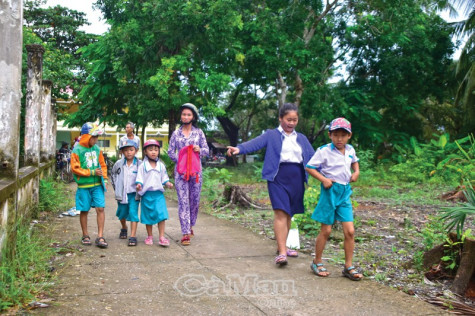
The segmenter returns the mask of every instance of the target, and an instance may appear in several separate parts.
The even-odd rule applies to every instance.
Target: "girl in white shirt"
[[[160,148],[158,141],[152,139],[145,142],[143,149],[145,158],[139,168],[136,181],[137,185],[137,191],[141,198],[141,223],[145,224],[148,236],[145,240],[145,244],[149,245],[153,245],[153,238],[152,231],[153,225],[158,224],[159,236],[159,245],[165,247],[169,247],[169,242],[165,235],[165,220],[169,219],[164,194],[164,187],[172,188],[173,184],[169,182],[169,178],[167,174],[165,165],[159,160]]]

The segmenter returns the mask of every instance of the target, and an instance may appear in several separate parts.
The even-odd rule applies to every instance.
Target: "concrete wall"
[[[22,0],[0,0],[0,136],[0,191],[0,245],[1,255],[14,256],[17,224],[24,219],[29,219],[37,208],[39,200],[39,178],[52,174],[55,167],[55,155],[56,113],[51,101],[51,82],[45,82],[42,78],[42,55],[44,51],[40,45],[32,45],[27,48],[28,54],[28,72],[25,138],[25,167],[19,169],[19,150],[21,101],[22,39]]]

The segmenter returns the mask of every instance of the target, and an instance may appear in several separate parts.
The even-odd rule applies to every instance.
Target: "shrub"
[[[62,182],[58,182],[51,178],[40,179],[40,181],[38,211],[43,212],[47,211],[50,212],[56,212],[62,210],[68,209],[74,204],[69,192],[67,185]]]

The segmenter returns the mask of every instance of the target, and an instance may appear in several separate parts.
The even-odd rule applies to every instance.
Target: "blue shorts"
[[[313,219],[323,224],[330,225],[334,224],[336,220],[343,222],[353,222],[353,212],[350,197],[352,193],[350,184],[344,185],[337,183],[333,183],[332,187],[325,189],[321,183],[321,189],[319,201],[312,215],[312,219]]]
[[[105,208],[105,199],[103,186],[99,185],[94,187],[88,188],[78,188],[76,192],[76,209],[80,211],[89,211],[92,206],[96,208]]]
[[[139,221],[138,213],[139,201],[135,200],[135,197],[136,193],[132,192],[134,193],[128,193],[127,196],[128,204],[121,204],[119,200],[118,202],[118,206],[117,210],[116,215],[119,219],[119,220],[126,219],[126,221],[136,222],[140,222]]]

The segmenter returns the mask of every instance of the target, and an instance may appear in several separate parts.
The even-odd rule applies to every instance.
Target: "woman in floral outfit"
[[[193,227],[196,223],[199,207],[202,182],[201,173],[190,177],[187,181],[184,175],[180,175],[175,167],[174,175],[175,177],[175,183],[178,199],[178,212],[183,236],[181,242],[182,245],[190,245],[190,238],[194,236]],[[199,152],[201,158],[209,155],[209,149],[203,131],[197,127],[198,115],[198,110],[192,103],[185,103],[180,108],[180,115],[181,127],[174,132],[171,137],[169,143],[168,155],[176,164],[178,161],[178,152],[185,146],[193,145],[193,152]],[[198,176],[198,181],[195,180]]]

